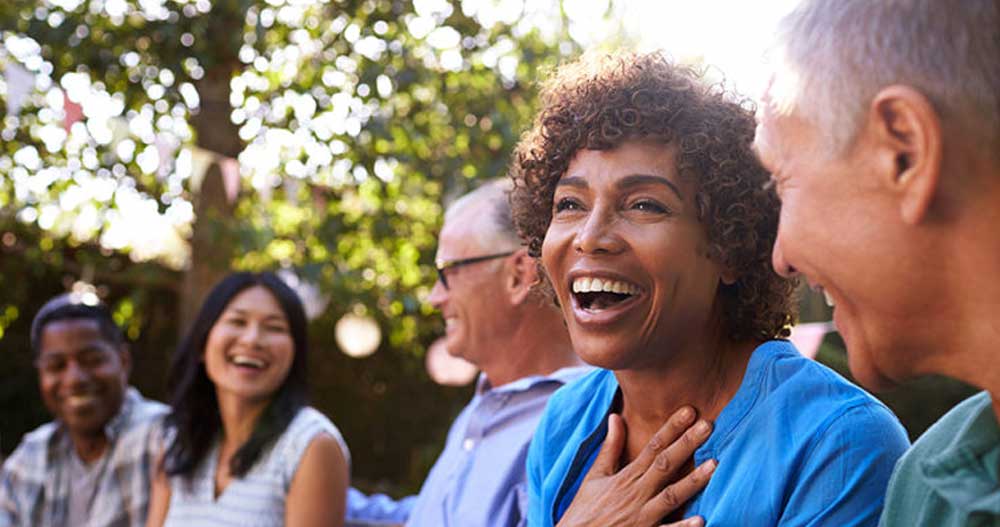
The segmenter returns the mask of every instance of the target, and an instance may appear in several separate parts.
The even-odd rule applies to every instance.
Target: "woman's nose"
[[[243,328],[239,335],[239,340],[246,345],[253,347],[259,345],[261,333],[260,325],[256,323],[250,323]]]
[[[576,252],[587,254],[616,253],[622,250],[624,243],[617,230],[617,221],[612,212],[602,208],[594,207],[581,225],[574,238],[574,248]]]

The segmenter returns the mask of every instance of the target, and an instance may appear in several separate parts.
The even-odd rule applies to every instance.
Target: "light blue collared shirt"
[[[450,429],[444,449],[426,479],[418,496],[394,502],[381,495],[368,497],[352,488],[348,497],[348,525],[375,525],[406,522],[407,527],[500,527],[526,525],[527,495],[525,465],[528,446],[549,396],[560,387],[590,371],[589,366],[565,367],[547,376],[526,377],[493,389],[485,375],[480,375],[473,398],[456,419]]]
[[[828,368],[799,354],[789,342],[777,340],[764,343],[753,352],[739,390],[718,416],[712,436],[694,454],[696,464],[715,458],[719,463],[707,487],[687,506],[686,516],[703,515],[708,527],[739,525],[797,527],[875,527],[893,465],[909,445],[905,431],[887,407]],[[620,388],[612,371],[598,370],[558,391],[550,400],[530,448],[528,462],[531,502],[529,515],[531,527],[549,527],[558,522],[573,499],[601,447],[607,431],[607,418]]]

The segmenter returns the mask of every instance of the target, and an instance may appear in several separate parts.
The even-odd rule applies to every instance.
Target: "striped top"
[[[189,484],[180,476],[170,477],[171,497],[164,527],[214,526],[251,527],[283,526],[285,518],[285,501],[295,472],[307,447],[319,433],[328,433],[338,441],[349,464],[349,451],[338,429],[320,412],[310,407],[303,407],[275,443],[262,453],[261,457],[243,478],[234,478],[216,499],[214,495],[214,483],[220,444],[216,443],[195,470]]]

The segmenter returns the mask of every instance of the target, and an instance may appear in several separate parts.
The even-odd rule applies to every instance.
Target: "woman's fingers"
[[[608,415],[608,431],[606,437],[593,465],[585,478],[585,481],[593,477],[599,477],[610,476],[614,474],[618,471],[618,463],[621,457],[621,452],[624,447],[626,435],[624,422],[619,415],[612,413]]]
[[[704,527],[704,520],[699,516],[689,518],[681,521],[668,524],[663,524],[659,527]]]
[[[640,478],[646,480],[649,487],[659,489],[668,482],[672,481],[678,476],[678,472],[693,456],[696,450],[707,440],[711,433],[712,425],[708,421],[700,420],[682,433],[655,457],[654,461]]]
[[[646,474],[650,472],[660,473],[664,470],[652,470],[651,466],[656,462],[661,453],[674,446],[678,439],[683,437],[695,421],[697,415],[695,409],[689,406],[684,406],[676,411],[660,428],[652,437],[637,457],[626,469],[638,472],[640,474]],[[675,465],[671,470],[676,469]]]
[[[705,487],[709,481],[717,465],[716,460],[707,460],[688,475],[674,483],[666,486],[662,491],[651,499],[647,504],[644,512],[650,514],[654,517],[660,518],[675,511]],[[694,520],[692,517],[684,521]],[[679,525],[688,525],[681,522]]]

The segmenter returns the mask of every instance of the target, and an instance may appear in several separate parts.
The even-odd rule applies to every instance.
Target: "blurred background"
[[[168,358],[209,287],[230,269],[278,271],[301,292],[310,316],[312,401],[341,428],[353,452],[355,486],[397,495],[416,491],[441,448],[449,424],[471,395],[472,370],[433,345],[443,326],[425,300],[435,279],[433,256],[444,204],[486,178],[504,176],[509,152],[533,116],[538,77],[588,48],[664,48],[678,60],[710,66],[709,75],[749,95],[757,94],[765,81],[764,51],[776,21],[794,2],[544,0],[7,0],[0,5],[0,454],[9,454],[25,432],[49,419],[39,399],[27,336],[32,315],[48,298],[70,290],[108,303],[130,339],[135,364],[131,382],[149,396],[164,399]],[[914,438],[971,389],[943,379],[924,379],[880,396],[896,410]],[[822,323],[796,333],[818,359],[847,374],[841,340]],[[831,314],[821,299],[804,290],[802,320],[828,322]]]

